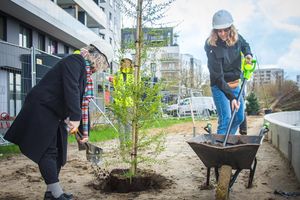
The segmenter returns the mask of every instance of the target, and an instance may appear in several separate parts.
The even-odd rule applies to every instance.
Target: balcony
[[[73,13],[68,13],[70,14],[75,18],[77,18],[77,13],[80,12],[84,12],[86,15],[86,23],[84,23],[87,27],[92,28],[97,28],[104,29],[106,24],[106,16],[102,9],[92,0],[57,0],[57,4],[61,7],[66,10],[69,10],[69,8],[73,9]]]
[[[57,5],[51,1],[29,0],[11,0],[9,1],[2,1],[0,9],[16,18],[28,23],[42,31],[56,37],[58,39],[75,47],[76,48],[80,48],[89,43],[96,40],[100,39],[98,35],[85,26]],[[91,2],[97,7],[95,3],[91,0],[88,1]],[[84,8],[83,4],[80,5]]]
[[[165,54],[161,54],[161,62],[174,62],[179,61],[180,55],[179,57],[179,53],[163,53]]]

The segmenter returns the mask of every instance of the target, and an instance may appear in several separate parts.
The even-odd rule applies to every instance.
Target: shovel
[[[92,144],[88,142],[87,142],[85,143],[84,143],[86,151],[86,156],[87,160],[93,164],[97,165],[101,163],[102,159],[102,157],[103,149]],[[76,133],[76,137],[79,137],[81,139],[83,138],[82,134],[78,131]]]

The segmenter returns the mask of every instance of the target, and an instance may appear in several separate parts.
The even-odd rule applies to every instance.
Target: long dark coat
[[[85,59],[80,55],[70,55],[57,63],[27,95],[23,107],[10,128],[7,132],[4,138],[9,141],[18,145],[22,153],[38,164],[40,159],[53,140],[55,136],[58,136],[58,151],[63,166],[66,161],[67,139],[67,132],[63,122],[66,117],[70,117],[71,121],[81,121],[81,104],[86,84],[86,80]]]

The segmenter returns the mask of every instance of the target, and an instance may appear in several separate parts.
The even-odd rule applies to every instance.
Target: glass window
[[[84,11],[79,11],[78,14],[78,19],[82,24],[86,25],[86,15]]]
[[[2,17],[0,14],[0,40],[2,40],[6,41],[6,21],[3,15]]]
[[[48,48],[47,52],[51,54],[57,54],[58,50],[58,48],[57,50],[58,46],[57,41],[50,39],[49,41]]]
[[[20,24],[19,39],[19,46],[30,48],[32,45],[32,43],[31,30],[21,25]]]
[[[41,51],[45,51],[45,36],[44,35],[39,33],[38,38],[38,49],[43,50]]]
[[[69,54],[69,47],[66,45],[64,45],[64,54]]]
[[[21,74],[14,72],[9,72],[9,114],[12,116],[16,116],[19,112],[21,109],[22,102],[21,101]]]

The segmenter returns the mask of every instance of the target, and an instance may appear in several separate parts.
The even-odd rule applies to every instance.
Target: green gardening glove
[[[250,79],[252,75],[255,70],[256,66],[256,61],[257,60],[253,59],[251,64],[247,63],[245,58],[243,58],[242,61],[242,68],[241,68],[243,72],[243,75],[246,80],[249,80]]]

